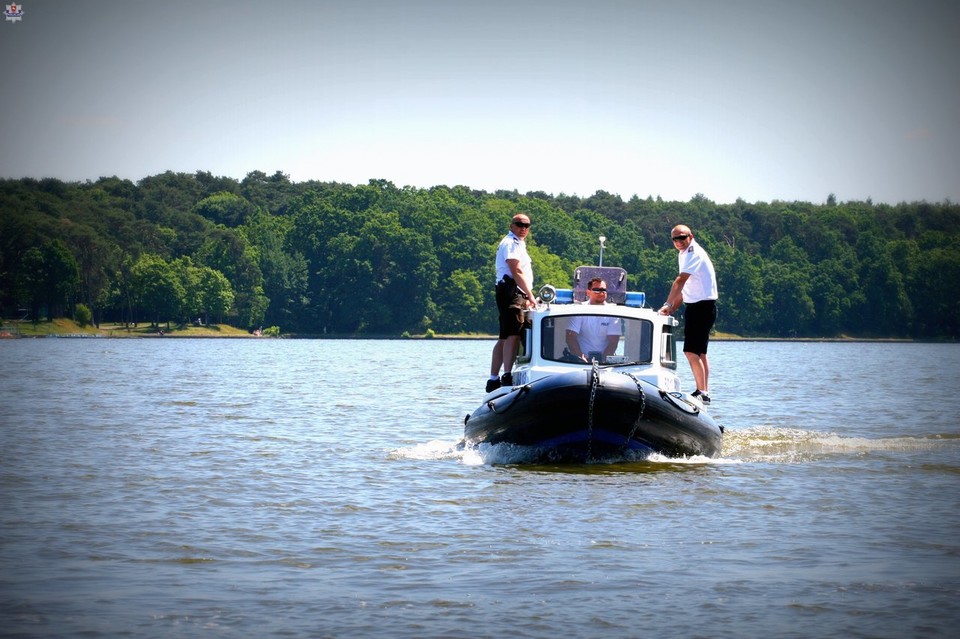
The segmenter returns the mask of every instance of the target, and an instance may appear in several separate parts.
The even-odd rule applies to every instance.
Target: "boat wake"
[[[947,446],[960,446],[960,435],[952,434],[931,435],[924,437],[898,437],[874,439],[842,436],[834,433],[767,426],[759,426],[740,430],[728,429],[724,435],[722,453],[717,459],[700,456],[675,458],[655,453],[645,455],[627,451],[618,456],[594,459],[589,464],[600,465],[643,462],[654,467],[716,465],[751,463],[804,463],[838,456],[934,450]],[[551,459],[544,459],[541,451],[535,448],[504,443],[463,446],[460,441],[432,440],[427,442],[390,451],[389,458],[416,460],[454,460],[466,465],[519,465],[551,463]]]
[[[432,440],[424,443],[391,451],[389,456],[394,459],[429,460],[455,460],[467,465],[520,465],[562,463],[544,456],[543,451],[535,447],[505,443],[465,446],[459,441]],[[620,455],[595,458],[585,465],[602,465],[639,462],[662,465],[666,464],[699,465],[741,463],[737,460],[699,456],[676,458],[656,453],[643,454],[627,450]]]
[[[721,456],[726,459],[738,459],[745,462],[792,463],[807,462],[834,456],[883,452],[900,452],[938,449],[946,445],[960,445],[960,436],[949,434],[920,437],[864,438],[842,436],[834,433],[768,426],[760,426],[739,430],[729,429],[725,432]]]

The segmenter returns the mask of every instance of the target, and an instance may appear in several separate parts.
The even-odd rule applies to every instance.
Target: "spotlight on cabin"
[[[556,297],[556,289],[551,285],[545,285],[538,291],[538,296],[540,300],[546,303],[552,302]]]

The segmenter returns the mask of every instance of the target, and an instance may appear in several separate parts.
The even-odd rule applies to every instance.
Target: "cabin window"
[[[648,320],[604,315],[584,314],[585,315],[554,316],[543,318],[541,326],[541,357],[547,360],[588,365],[594,359],[603,364],[647,364],[653,362],[652,323]]]
[[[660,364],[668,368],[676,369],[676,344],[673,333],[673,327],[669,325],[665,325],[661,334],[660,357]]]
[[[530,355],[532,351],[531,345],[532,341],[532,330],[523,330],[521,334],[521,339],[519,345],[516,361],[518,363],[526,363],[530,361],[531,357]]]

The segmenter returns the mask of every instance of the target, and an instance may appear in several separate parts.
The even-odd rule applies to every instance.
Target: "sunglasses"
[[[595,293],[607,293],[607,289],[605,288],[591,288],[590,290]]]
[[[681,241],[685,240],[691,236],[688,234],[682,234],[680,235],[674,236],[671,238],[673,242]]]
[[[529,228],[531,225],[531,223],[523,222],[513,222],[514,225],[521,228]]]

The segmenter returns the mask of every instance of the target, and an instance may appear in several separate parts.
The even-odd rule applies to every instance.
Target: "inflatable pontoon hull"
[[[465,420],[464,443],[468,445],[509,443],[538,449],[538,456],[559,461],[589,461],[624,455],[658,453],[671,457],[718,456],[721,450],[722,430],[697,402],[688,400],[682,393],[665,391],[646,381],[614,368],[593,368],[551,375],[521,386],[496,391]]]

